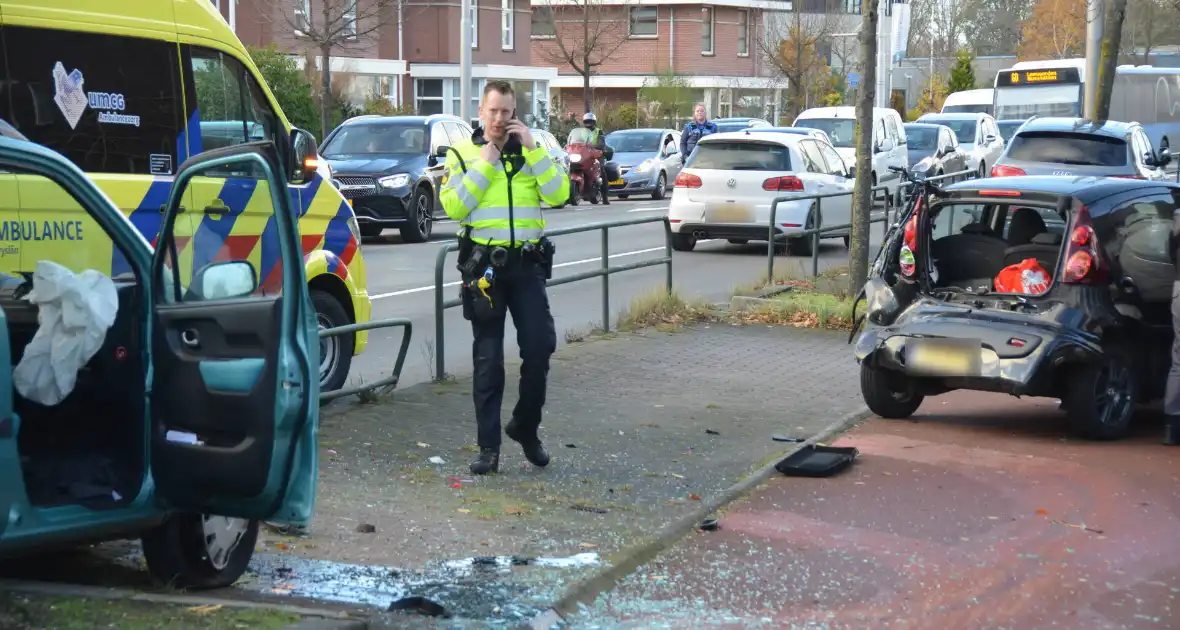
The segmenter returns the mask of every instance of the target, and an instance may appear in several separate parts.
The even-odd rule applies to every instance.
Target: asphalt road
[[[471,370],[471,330],[458,308],[446,310],[444,344],[435,342],[434,305],[434,266],[439,246],[453,240],[458,224],[442,221],[436,225],[433,241],[416,245],[401,242],[396,229],[366,241],[362,248],[368,274],[369,292],[373,300],[373,318],[408,317],[414,324],[413,337],[401,380],[404,386],[433,378],[434,352],[445,352],[446,371],[459,374]],[[674,252],[673,260],[674,288],[681,294],[715,301],[728,300],[734,287],[752,282],[765,273],[766,243],[734,245],[724,241],[701,241],[693,252]],[[565,343],[565,332],[589,329],[602,321],[600,278],[550,288],[550,301],[556,325],[559,346]],[[631,199],[606,206],[585,204],[546,212],[547,224],[551,230],[594,222],[641,217],[657,217],[666,214],[669,200]],[[609,229],[609,262],[613,267],[663,255],[664,243],[662,222]],[[554,279],[601,267],[601,231],[554,237],[556,256]],[[349,380],[373,381],[385,376],[392,368],[400,341],[400,329],[372,330],[366,352],[354,358]],[[664,288],[665,266],[657,266],[615,274],[610,277],[610,309],[613,328],[618,312],[636,298]],[[847,251],[839,238],[821,242],[820,269],[846,264]],[[452,252],[444,268],[444,296],[448,299],[457,296],[459,278]],[[775,269],[810,264],[810,258],[779,256]],[[506,338],[506,356],[516,355],[514,328],[509,328]],[[883,226],[873,224],[873,247],[880,243]]]

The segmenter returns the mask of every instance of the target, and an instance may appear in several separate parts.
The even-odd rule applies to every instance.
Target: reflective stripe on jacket
[[[448,154],[445,179],[440,197],[446,214],[452,219],[459,221],[465,230],[470,227],[470,239],[482,244],[518,247],[528,242],[536,242],[544,235],[545,221],[540,206],[542,200],[553,206],[564,204],[569,198],[569,179],[563,167],[554,163],[543,146],[522,151],[523,159],[517,172],[513,172],[514,162],[505,155],[493,164],[480,159],[481,146],[467,140],[454,146]]]

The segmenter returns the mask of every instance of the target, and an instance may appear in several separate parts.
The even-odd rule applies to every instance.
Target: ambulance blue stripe
[[[136,209],[130,214],[129,218],[138,231],[150,242],[157,236],[161,228],[162,216],[159,208],[167,203],[173,182],[169,180],[154,180]],[[119,247],[113,247],[111,275],[115,276],[132,271],[131,267]],[[183,220],[182,216],[177,220]]]
[[[230,211],[218,219],[204,214],[190,246],[193,250],[193,268],[194,273],[214,260],[232,230],[237,218],[243,213],[257,185],[257,180],[242,178],[227,178],[218,196]],[[197,212],[203,212],[204,207],[191,209]]]
[[[338,256],[342,254],[352,238],[352,233],[348,226],[347,220],[352,214],[352,208],[346,203],[342,202],[336,216],[329,223],[326,230],[323,245],[324,249]],[[336,265],[329,264],[329,272],[335,273],[339,260]]]
[[[203,151],[203,139],[200,124],[200,109],[195,107],[187,123],[188,134],[187,132],[188,157],[195,156]]]

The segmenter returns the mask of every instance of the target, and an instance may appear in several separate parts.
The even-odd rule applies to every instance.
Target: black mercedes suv
[[[445,217],[439,198],[445,166],[447,148],[472,136],[472,128],[459,118],[451,115],[407,116],[370,116],[351,117],[327,135],[320,151],[332,170],[334,182],[345,198],[351,200],[363,237],[379,236],[385,228],[399,228],[403,241],[415,243],[427,241],[431,237],[433,220]]]

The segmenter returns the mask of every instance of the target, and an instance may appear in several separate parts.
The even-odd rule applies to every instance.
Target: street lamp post
[[[470,123],[473,117],[471,111],[471,95],[472,53],[472,24],[471,20],[472,0],[461,0],[460,75],[460,84],[459,88],[460,102],[459,115],[465,122]]]

